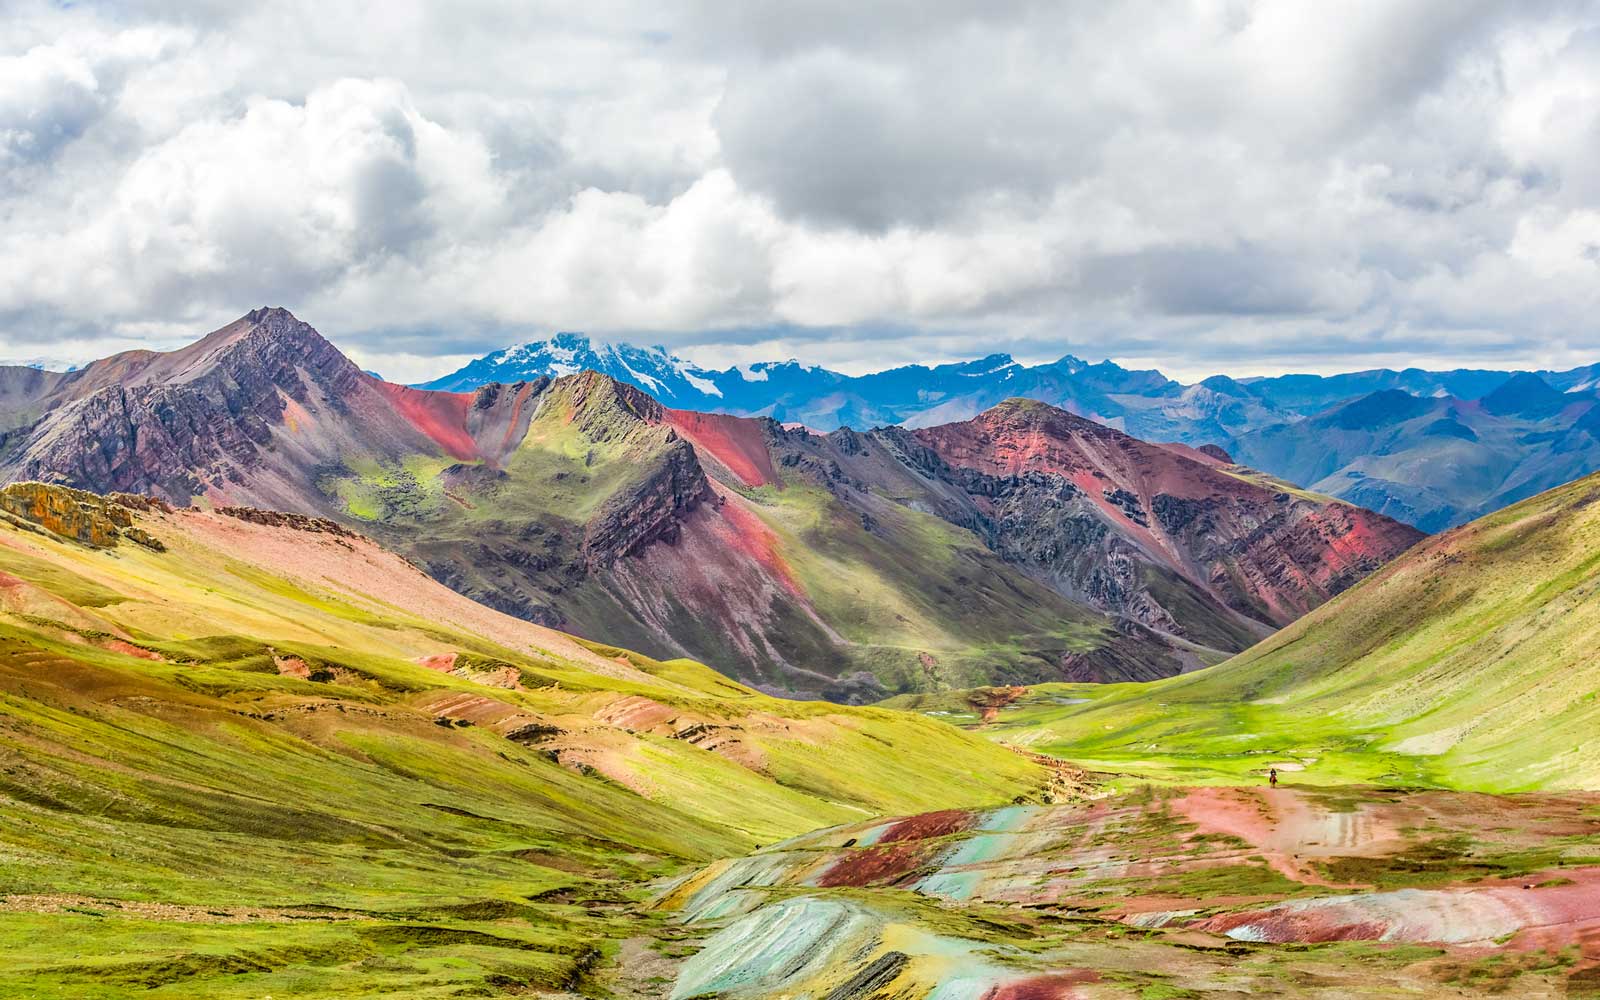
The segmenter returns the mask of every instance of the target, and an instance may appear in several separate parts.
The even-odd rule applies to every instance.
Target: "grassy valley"
[[[0,947],[15,958],[0,971],[0,994],[22,996],[346,996],[398,991],[416,997],[584,987],[657,918],[642,909],[648,880],[815,828],[882,814],[1039,795],[1047,772],[1018,755],[914,714],[772,700],[689,661],[658,662],[495,614],[431,582],[396,557],[330,522],[255,513],[136,511],[75,494],[15,486],[0,531]],[[60,532],[108,510],[131,523],[85,544]],[[134,527],[161,548],[130,541]]]
[[[1600,730],[1600,666],[1589,653],[1600,631],[1600,477],[1590,476],[1430,539],[1339,598],[1219,668],[1146,685],[1040,686],[1002,713],[995,735],[1101,768],[1181,782],[1257,780],[1276,761],[1300,783],[1370,782],[1505,791],[1600,787],[1600,748],[1589,735]]]

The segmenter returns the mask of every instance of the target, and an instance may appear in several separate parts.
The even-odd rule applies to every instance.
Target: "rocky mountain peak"
[[[1074,414],[1067,410],[1031,398],[1013,397],[1004,400],[977,416],[975,422],[993,431],[1020,430],[1040,431],[1053,435],[1062,435],[1074,430],[1087,430],[1097,433],[1116,435],[1121,432]]]
[[[1001,420],[1035,419],[1057,409],[1044,402],[1024,397],[1011,397],[1001,401],[979,416]]]
[[[30,428],[20,430],[4,471],[13,479],[43,479],[99,489],[156,494],[180,504],[231,481],[239,481],[259,465],[291,403],[305,412],[325,408],[343,412],[367,385],[377,385],[317,331],[282,308],[255,309],[189,346],[170,352],[130,352],[90,365],[73,387],[78,394],[64,398],[54,410]]]
[[[242,319],[252,324],[258,325],[269,324],[294,324],[305,325],[286,308],[279,306],[260,307],[247,313]]]
[[[315,356],[331,353],[344,357],[336,348],[311,325],[298,319],[293,313],[283,307],[264,307],[247,312],[237,323],[245,326],[245,335],[238,340],[251,340],[255,343],[270,343],[306,350]]]
[[[1014,358],[1010,354],[1000,353],[994,353],[978,359],[953,366],[954,370],[961,374],[974,376],[991,374],[1016,365]]]
[[[238,373],[243,373],[256,366],[278,371],[281,378],[291,368],[302,369],[318,381],[329,383],[330,388],[345,390],[355,381],[370,377],[312,326],[298,319],[288,310],[278,306],[253,310],[238,321],[247,325],[225,356],[220,351],[215,360]]]
[[[575,419],[604,419],[609,415],[655,423],[661,420],[662,406],[654,398],[637,388],[598,371],[586,370],[554,380],[549,391],[552,400],[562,400],[570,407]]]

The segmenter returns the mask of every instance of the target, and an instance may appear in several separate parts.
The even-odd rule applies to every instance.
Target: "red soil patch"
[[[744,554],[754,560],[769,578],[776,580],[792,595],[803,600],[805,596],[787,564],[777,550],[777,536],[760,518],[745,506],[747,500],[713,482],[713,489],[721,503],[716,509],[717,516],[722,523],[717,533],[730,551]]]
[[[1226,935],[1231,930],[1248,925],[1255,929],[1250,939],[1276,943],[1302,942],[1307,943],[1325,943],[1337,941],[1374,941],[1382,939],[1388,928],[1382,921],[1330,919],[1331,913],[1315,911],[1286,912],[1270,911],[1249,911],[1212,918],[1197,925],[1202,930]]]
[[[1394,551],[1392,525],[1381,522],[1370,511],[1342,504],[1329,504],[1318,513],[1318,519],[1326,528],[1320,532],[1326,540],[1328,553],[1321,565],[1324,581],[1351,564],[1376,557],[1385,558]]]
[[[1304,884],[1340,888],[1319,875],[1309,861],[1318,858],[1382,855],[1406,846],[1392,819],[1366,811],[1334,814],[1293,789],[1195,788],[1172,803],[1174,810],[1196,825],[1201,833],[1225,834],[1241,839],[1266,858],[1271,867],[1287,877]]]
[[[872,885],[892,884],[918,870],[932,858],[938,848],[914,842],[906,842],[883,847],[875,847],[849,851],[837,860],[818,878],[817,885],[821,887],[862,887]]]
[[[418,430],[439,445],[450,456],[460,461],[471,461],[481,457],[477,445],[467,429],[467,420],[474,398],[472,394],[420,390],[375,380],[373,384],[387,397],[394,410]]]
[[[1082,995],[1074,988],[1081,985],[1098,982],[1100,977],[1093,970],[1072,970],[1065,972],[1047,974],[997,985],[984,994],[982,1000],[1070,1000]]]
[[[633,731],[649,731],[668,723],[678,716],[678,710],[642,696],[627,696],[604,706],[594,712],[594,718],[606,724]]]
[[[492,726],[502,735],[521,726],[542,721],[538,717],[524,713],[507,703],[485,696],[452,691],[448,691],[433,696],[419,703],[419,707],[437,717],[466,720],[480,726]]]
[[[1381,940],[1423,943],[1488,944],[1513,932],[1509,947],[1520,950],[1557,950],[1575,944],[1591,948],[1600,929],[1600,869],[1581,869],[1520,878],[1514,884],[1476,885],[1434,890],[1413,890],[1299,901],[1256,910],[1215,916],[1197,925],[1198,929],[1221,934],[1247,927],[1249,939],[1276,943]],[[1558,875],[1572,884],[1532,888],[1542,880]],[[1590,961],[1600,956],[1584,954]]]
[[[290,676],[308,680],[311,672],[308,664],[302,659],[298,657],[280,657],[274,656],[274,662],[279,674],[283,676]]]
[[[906,818],[889,827],[878,841],[884,844],[906,841],[922,840],[946,836],[966,830],[973,820],[973,814],[963,810],[943,810]]]
[[[762,423],[758,420],[722,414],[710,414],[691,411],[666,409],[664,413],[666,421],[697,448],[712,456],[747,486],[782,485],[771,460]]]
[[[463,665],[459,653],[453,651],[419,658],[415,662],[427,669],[456,676],[480,685],[508,689],[521,689],[521,675],[517,669],[508,665],[475,670],[470,664]]]
[[[107,650],[151,661],[164,662],[164,657],[153,651],[139,647],[127,642],[117,639],[111,639],[100,642],[100,647]]]
[[[943,849],[943,845],[924,842],[963,831],[975,820],[974,814],[963,810],[944,810],[905,818],[895,823],[884,832],[877,846],[848,851],[838,858],[816,882],[821,887],[878,885],[891,884],[921,868]]]
[[[456,668],[459,656],[455,651],[446,653],[435,654],[420,658],[416,661],[422,666],[428,669],[443,673],[449,673]]]
[[[521,416],[528,398],[531,393],[532,385],[525,385],[516,395],[510,420],[500,443],[500,449],[502,453],[509,452],[517,442],[513,440],[513,435],[521,424]]]

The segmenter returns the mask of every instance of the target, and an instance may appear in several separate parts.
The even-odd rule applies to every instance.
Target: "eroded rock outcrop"
[[[583,541],[584,555],[593,564],[609,563],[632,554],[655,542],[674,543],[679,536],[684,517],[701,504],[714,501],[714,494],[692,447],[681,439],[673,439],[662,455],[654,471],[634,486],[609,498],[588,524]]]
[[[165,545],[134,522],[133,512],[123,504],[89,492],[58,485],[35,482],[19,482],[0,487],[0,511],[56,535],[99,548],[114,548],[123,538],[156,551],[164,551]]]
[[[217,509],[217,513],[243,521],[271,527],[276,527],[315,533],[324,533],[344,538],[361,538],[359,534],[330,519],[310,516],[296,513],[265,510],[242,506],[225,506]]]

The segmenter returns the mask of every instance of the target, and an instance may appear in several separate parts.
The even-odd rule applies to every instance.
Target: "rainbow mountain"
[[[1339,593],[1422,536],[1398,522],[1236,466],[1225,452],[1146,442],[1042,403],[1009,399],[971,419],[934,427],[816,432],[799,425],[665,407],[641,390],[591,371],[454,393],[396,386],[363,372],[312,328],[282,309],[258,309],[176,352],[128,352],[64,374],[7,368],[0,381],[0,481],[42,481],[97,491],[150,494],[180,507],[252,506],[329,518],[373,535],[455,590],[505,613],[663,657],[690,656],[769,691],[861,702],[897,692],[1000,682],[1146,679],[1196,668],[1241,650]]]

